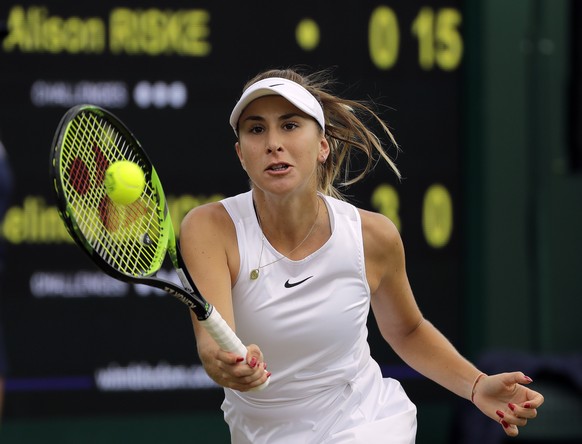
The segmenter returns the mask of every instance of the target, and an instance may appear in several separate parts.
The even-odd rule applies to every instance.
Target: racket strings
[[[108,121],[90,113],[82,113],[73,120],[67,129],[61,152],[61,181],[69,206],[68,210],[79,230],[92,250],[100,256],[110,265],[122,273],[134,276],[150,275],[158,270],[165,252],[161,210],[158,194],[151,184],[151,180],[147,180],[145,189],[139,199],[127,206],[115,204],[106,194],[104,185],[105,173],[111,163],[121,160],[129,160],[141,166],[144,171],[149,170],[136,152],[136,148]]]

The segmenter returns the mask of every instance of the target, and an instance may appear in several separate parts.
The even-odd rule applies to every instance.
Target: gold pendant
[[[259,276],[259,269],[252,269],[250,273],[250,279],[252,280],[256,280]]]

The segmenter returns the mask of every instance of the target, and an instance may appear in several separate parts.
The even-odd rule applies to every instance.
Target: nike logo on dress
[[[292,283],[287,280],[284,285],[285,287],[286,288],[290,288],[294,287],[303,283],[309,279],[313,277],[314,276],[310,276],[300,281]]]

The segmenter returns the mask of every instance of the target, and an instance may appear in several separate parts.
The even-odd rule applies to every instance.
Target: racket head
[[[162,266],[167,252],[175,254],[176,242],[164,192],[156,171],[139,142],[128,128],[114,115],[105,109],[92,105],[77,105],[66,112],[56,130],[50,156],[51,177],[59,211],[67,229],[75,241],[95,262],[102,270],[116,278],[129,281],[154,275]],[[107,196],[104,181],[106,171],[110,164],[121,160],[128,160],[139,165],[144,172],[146,184],[140,198],[128,205],[118,205]]]

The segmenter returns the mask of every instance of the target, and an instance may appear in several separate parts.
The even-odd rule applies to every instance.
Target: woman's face
[[[236,145],[236,150],[242,165],[254,185],[264,191],[279,194],[283,194],[306,188],[317,189],[317,166],[329,155],[329,147],[323,133],[315,120],[300,110],[281,96],[263,96],[250,103],[240,116],[238,129],[239,141]]]

